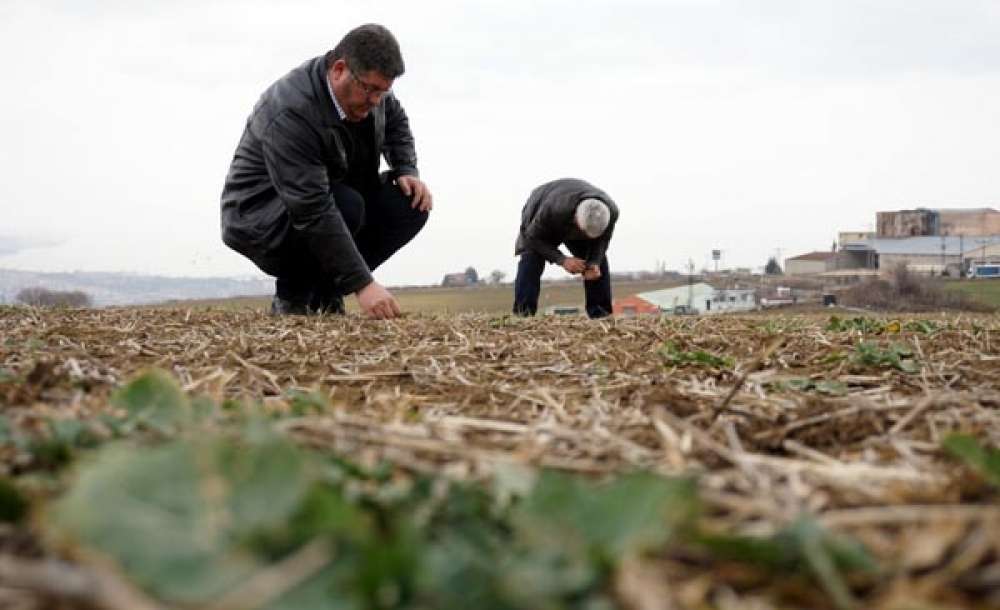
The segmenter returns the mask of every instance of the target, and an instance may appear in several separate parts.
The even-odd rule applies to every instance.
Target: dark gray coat
[[[349,138],[333,104],[326,80],[326,59],[322,56],[307,61],[277,81],[264,92],[252,111],[234,155],[221,197],[221,230],[224,243],[257,263],[275,250],[292,227],[299,232],[328,275],[346,292],[355,292],[372,281],[371,274],[360,254],[330,193],[330,184],[342,180],[347,172]],[[415,147],[407,116],[397,99],[390,92],[372,111],[376,150],[386,157],[393,178],[400,175],[417,175]]]
[[[619,212],[615,202],[605,192],[582,180],[569,178],[564,178],[545,183],[532,191],[523,209],[519,235],[515,247],[515,255],[531,249],[553,264],[562,264],[566,257],[559,249],[559,245],[567,241],[586,240],[591,243],[586,261],[588,265],[599,265],[607,250]],[[611,213],[610,222],[604,234],[597,238],[588,238],[576,225],[574,217],[576,208],[580,201],[587,198],[599,199],[608,205]]]

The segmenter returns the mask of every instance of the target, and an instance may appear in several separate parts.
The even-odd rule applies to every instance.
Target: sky
[[[721,267],[762,267],[770,256],[786,257],[830,248],[839,230],[872,230],[876,211],[917,207],[1000,207],[1000,2],[993,0],[566,0],[315,2],[152,0],[1,0],[0,5],[0,167],[0,268],[40,271],[120,271],[181,276],[260,276],[254,264],[223,246],[219,234],[219,194],[247,116],[263,89],[302,62],[325,52],[355,25],[374,21],[390,28],[399,41],[408,68],[393,88],[411,119],[422,177],[434,193],[435,207],[423,232],[374,274],[383,285],[429,284],[471,265],[483,276],[500,269],[512,280],[516,265],[513,249],[522,205],[534,186],[559,177],[583,178],[610,193],[622,211],[608,255],[612,271],[712,267],[711,250],[722,250]],[[564,272],[550,266],[548,278]]]

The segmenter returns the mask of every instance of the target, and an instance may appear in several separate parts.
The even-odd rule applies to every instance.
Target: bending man
[[[515,314],[528,316],[536,314],[540,290],[541,277],[546,262],[562,266],[568,273],[581,275],[584,281],[586,311],[589,317],[597,319],[611,314],[612,300],[610,275],[606,253],[619,212],[615,203],[605,192],[582,180],[574,179],[560,179],[541,185],[532,191],[523,209],[519,235],[515,247],[515,254],[521,255],[514,285],[515,293],[513,310]],[[563,243],[572,254],[568,257],[558,247]]]
[[[388,29],[371,23],[351,30],[328,54],[307,61],[271,85],[258,99],[236,150],[221,197],[222,241],[251,260],[262,270],[277,279],[271,310],[273,314],[343,313],[342,295],[355,293],[362,311],[376,318],[393,318],[401,313],[396,299],[372,277],[372,272],[420,232],[432,206],[431,193],[418,176],[414,141],[406,114],[391,90],[394,80],[405,72],[398,43]],[[391,171],[379,176],[380,157],[384,156]]]

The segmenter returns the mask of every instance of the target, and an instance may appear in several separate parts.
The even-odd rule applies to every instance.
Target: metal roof
[[[687,305],[690,296],[692,303],[697,305],[711,299],[717,294],[722,294],[728,296],[738,296],[742,294],[754,294],[754,289],[716,289],[703,281],[689,286],[685,285],[661,290],[638,293],[636,296],[662,309],[669,310],[678,305]]]
[[[786,259],[786,261],[825,261],[830,259],[836,257],[836,253],[831,251],[814,251],[808,253],[792,257]]]
[[[693,302],[697,304],[701,299],[710,298],[715,293],[715,289],[706,283],[700,282],[694,284],[659,290],[640,293],[635,295],[662,309],[672,309],[677,305],[686,305],[690,296]]]
[[[957,256],[963,253],[970,254],[981,247],[1000,243],[1000,235],[988,236],[921,236],[901,238],[874,238],[844,243],[842,249],[848,251],[874,251],[880,254],[943,255]]]

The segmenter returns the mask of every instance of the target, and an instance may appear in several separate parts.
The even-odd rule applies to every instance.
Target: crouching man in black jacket
[[[400,315],[399,305],[391,293],[374,280],[371,273],[421,231],[433,203],[430,191],[418,177],[414,140],[405,111],[391,91],[393,81],[405,71],[398,43],[386,28],[371,23],[351,30],[331,52],[303,63],[269,87],[261,96],[250,115],[230,167],[221,198],[222,241],[277,279],[272,308],[274,314],[343,313],[342,295],[356,293],[361,310],[374,318],[391,318]],[[391,171],[379,176],[380,157],[384,156]]]
[[[515,293],[513,310],[515,314],[530,316],[537,312],[541,276],[546,262],[562,266],[569,273],[582,275],[584,282],[586,312],[591,319],[609,316],[613,312],[610,276],[606,253],[619,212],[615,203],[605,192],[584,181],[575,179],[560,179],[541,185],[532,191],[523,209],[519,235],[515,247],[515,254],[521,255],[514,285]],[[558,249],[564,243],[572,255],[568,257]]]

